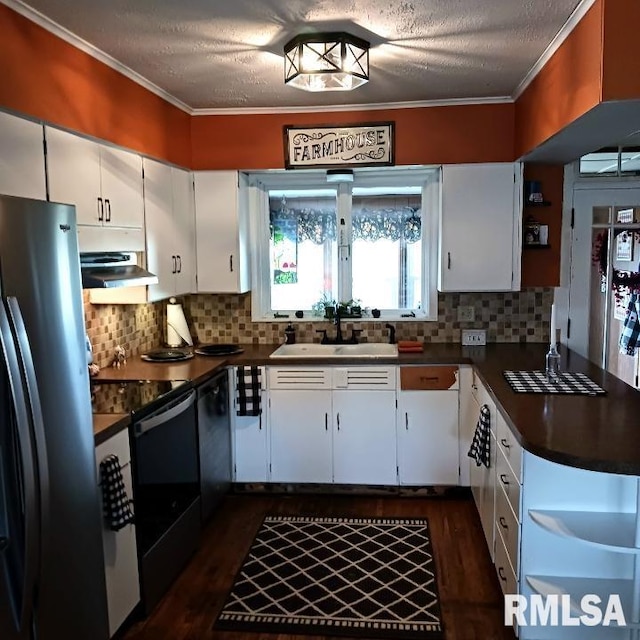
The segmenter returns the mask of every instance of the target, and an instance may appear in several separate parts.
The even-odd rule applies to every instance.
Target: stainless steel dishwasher
[[[197,388],[197,407],[199,447],[201,512],[203,521],[209,518],[223,495],[229,490],[231,482],[231,435],[230,426],[228,382],[227,371],[222,371]]]

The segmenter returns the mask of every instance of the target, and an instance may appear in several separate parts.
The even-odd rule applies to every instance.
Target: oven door
[[[150,612],[184,566],[197,547],[200,530],[200,492],[195,390],[191,390],[140,419],[134,418],[132,425],[132,465],[134,481],[134,497],[136,516],[136,532],[140,564],[142,600],[146,613]]]

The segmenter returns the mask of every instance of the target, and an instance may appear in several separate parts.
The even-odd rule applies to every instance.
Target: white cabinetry
[[[400,485],[457,485],[459,481],[458,426],[458,368],[454,366],[402,366],[400,370],[400,390],[398,396],[398,463]]]
[[[46,201],[45,161],[42,125],[0,111],[0,194],[37,199]]]
[[[442,169],[442,184],[440,222],[440,264],[438,286],[439,291],[504,291],[520,289],[520,258],[521,250],[522,170],[520,164],[506,163],[459,165],[444,165]]]
[[[190,172],[182,170],[155,161],[144,159],[144,193],[147,251],[147,268],[158,277],[159,283],[148,287],[148,302],[166,299],[172,296],[190,293],[196,290],[195,275],[195,226],[192,177]]]
[[[260,375],[262,383],[261,398],[261,413],[257,416],[237,416],[236,378],[237,368],[229,369],[230,383],[233,395],[233,409],[231,417],[233,456],[234,481],[250,483],[254,482],[261,483],[267,482],[269,478],[268,471],[269,460],[267,406],[268,398],[265,381],[265,368],[260,366]]]
[[[50,127],[46,127],[47,161],[50,200],[76,205],[80,251],[144,251],[144,214],[142,168],[142,158],[136,154],[102,144]]]
[[[333,481],[338,484],[397,485],[396,424],[396,368],[385,366],[332,367],[333,409],[334,418],[333,455]]]
[[[196,236],[197,254],[197,292],[232,293],[242,293],[248,291],[250,272],[248,238],[248,187],[246,175],[235,171],[206,171],[194,173],[195,187]]]
[[[472,389],[472,394],[475,404],[475,410],[470,413],[475,415],[475,424],[479,419],[481,407],[486,404],[489,408],[491,425],[490,444],[490,463],[488,468],[483,464],[477,465],[474,459],[469,458],[470,470],[470,483],[473,496],[480,518],[483,530],[492,560],[494,559],[495,551],[494,525],[495,515],[496,463],[496,406],[485,388],[479,380],[475,378]]]
[[[572,618],[581,614],[580,600],[584,594],[597,594],[602,600],[598,608],[604,613],[611,595],[619,595],[626,622],[630,626],[637,622],[640,615],[640,606],[632,594],[640,592],[638,513],[640,481],[639,477],[583,470],[551,462],[524,451],[522,463],[522,516],[519,591],[527,598],[533,594],[558,594],[570,597]],[[613,622],[611,626],[602,626],[519,627],[519,637],[523,640],[535,639],[572,640],[615,640],[635,637],[629,628],[617,627]]]
[[[269,391],[269,413],[271,452],[270,475],[271,482],[300,483],[330,483],[332,479],[332,441],[331,414],[331,369],[318,367],[270,367],[268,371]]]
[[[109,627],[110,635],[112,637],[140,600],[137,550],[135,528],[132,523],[117,531],[112,531],[103,525],[103,544],[107,590]],[[99,474],[99,463],[107,456],[113,454],[118,457],[122,470],[122,474],[127,495],[132,498],[132,484],[131,463],[128,431],[125,429],[96,447],[96,462]]]

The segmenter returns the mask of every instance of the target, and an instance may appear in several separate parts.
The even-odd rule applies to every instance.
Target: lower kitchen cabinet
[[[334,431],[333,438],[333,481],[338,484],[391,485],[397,484],[396,442],[395,413],[395,391],[361,390],[333,390]]]
[[[109,633],[112,637],[140,601],[140,593],[135,525],[131,523],[118,531],[113,531],[104,523],[103,528],[103,544],[108,604]],[[96,462],[99,474],[99,463],[109,455],[113,454],[117,456],[120,463],[126,492],[129,497],[133,495],[132,488],[131,457],[128,430],[123,430],[95,448]]]
[[[299,483],[332,483],[331,391],[318,389],[310,390],[271,389],[269,395],[269,411],[271,450],[270,478],[272,482]]]
[[[232,404],[231,419],[232,431],[233,461],[233,477],[235,482],[244,483],[266,483],[269,478],[268,470],[269,462],[267,407],[268,397],[264,381],[262,385],[261,398],[261,413],[256,416],[237,416],[236,379],[236,368],[229,369]],[[265,369],[261,367],[261,381],[265,380]]]
[[[398,395],[398,472],[400,485],[457,485],[459,481],[458,387],[457,376],[457,367],[420,367],[400,367],[400,391]]]

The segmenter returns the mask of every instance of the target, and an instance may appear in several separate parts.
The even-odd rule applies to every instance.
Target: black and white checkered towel
[[[132,500],[127,496],[119,460],[115,454],[109,454],[100,463],[100,471],[103,502],[103,513],[108,526],[112,531],[117,531],[134,521],[134,515],[131,508]]]
[[[634,357],[640,345],[640,297],[636,294],[631,293],[625,319],[623,325],[623,329],[619,341],[620,353]]]
[[[485,467],[490,468],[490,411],[488,405],[484,404],[481,408],[470,449],[467,455],[475,460],[477,466],[484,464]]]
[[[237,408],[236,412],[238,416],[257,416],[261,414],[261,377],[259,367],[255,366],[244,367],[239,365],[236,369],[236,382]]]

